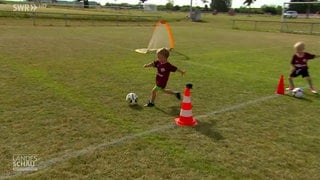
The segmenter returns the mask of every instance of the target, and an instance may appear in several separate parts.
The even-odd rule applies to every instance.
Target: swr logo
[[[35,12],[38,7],[37,5],[33,4],[14,4],[13,7],[13,11],[17,11],[30,12]]]

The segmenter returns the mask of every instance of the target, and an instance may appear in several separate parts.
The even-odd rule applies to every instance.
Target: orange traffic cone
[[[276,92],[277,94],[284,95],[285,93],[284,77],[282,74],[281,77],[280,77]]]
[[[175,118],[175,121],[177,125],[184,126],[193,126],[197,125],[197,123],[195,119],[193,118],[192,113],[192,106],[191,102],[190,89],[192,88],[192,84],[187,84],[184,92],[184,96],[183,101],[181,107],[180,115],[179,118]]]

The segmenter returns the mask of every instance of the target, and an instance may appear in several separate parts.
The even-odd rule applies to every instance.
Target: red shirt
[[[316,58],[315,57],[315,55],[305,52],[304,53],[302,57],[300,57],[295,54],[293,56],[291,62],[292,65],[296,67],[294,68],[303,69],[308,69],[307,62],[308,60]]]
[[[154,67],[158,68],[157,69],[156,81],[156,85],[162,88],[165,88],[167,84],[167,82],[169,78],[170,72],[175,72],[177,69],[177,67],[173,65],[172,66],[169,62],[163,63],[159,63],[161,62],[157,60],[155,61],[154,62]]]

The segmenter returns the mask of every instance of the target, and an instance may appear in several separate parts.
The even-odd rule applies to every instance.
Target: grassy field
[[[167,88],[183,91],[186,83],[191,82],[195,85],[191,92],[194,116],[199,124],[194,127],[175,127],[174,118],[179,116],[181,102],[169,95],[159,94],[154,108],[144,108],[143,104],[148,101],[154,81],[155,69],[141,67],[156,58],[154,53],[144,55],[135,53],[133,49],[146,47],[151,36],[152,28],[139,26],[76,27],[42,26],[24,26],[17,23],[13,26],[4,25],[0,26],[0,119],[1,123],[0,130],[0,178],[27,179],[217,179],[320,179],[320,144],[319,97],[308,91],[306,80],[299,78],[295,79],[296,86],[306,88],[304,99],[296,99],[289,95],[279,96],[274,94],[280,75],[289,76],[289,64],[293,51],[292,46],[297,41],[304,41],[308,52],[319,54],[319,36],[280,33],[233,30],[231,17],[222,15],[214,16],[205,15],[203,23],[194,23],[187,21],[170,22],[176,45],[170,56],[171,63],[188,71],[183,78],[177,73],[172,74]],[[18,154],[33,154],[37,156],[38,171],[27,173],[12,171],[13,156]],[[320,63],[318,59],[309,63],[311,73],[315,86],[320,88]],[[130,92],[135,92],[139,97],[139,106],[130,107],[125,100],[125,95]],[[175,18],[179,19],[183,16],[179,14]]]

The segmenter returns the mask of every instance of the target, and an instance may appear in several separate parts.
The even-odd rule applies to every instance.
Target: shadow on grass
[[[138,105],[129,105],[130,108],[135,110],[139,110],[139,111],[143,110],[143,107],[142,106],[137,104]]]
[[[293,96],[289,94],[286,94],[284,95],[290,98],[293,98],[297,100],[309,102],[312,102],[313,100],[307,97],[306,98],[306,94],[305,96],[301,98],[293,97]],[[319,95],[317,94],[312,94],[317,98],[319,98]]]
[[[169,107],[170,109],[170,111],[166,111],[159,107],[155,106],[155,109],[163,113],[171,116],[178,117],[180,113],[180,106],[173,106]]]
[[[308,98],[304,97],[302,98],[294,98],[302,101],[312,102],[312,100]]]
[[[194,127],[195,129],[196,130],[201,133],[210,138],[216,140],[223,140],[224,138],[221,134],[214,129],[214,127],[216,124],[216,122],[215,121],[211,121],[209,122],[198,122],[198,125]]]

